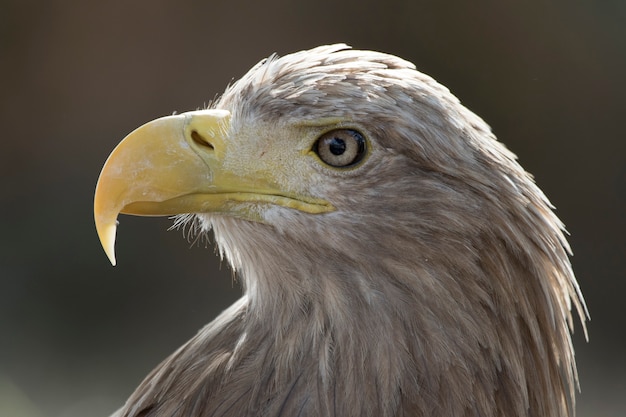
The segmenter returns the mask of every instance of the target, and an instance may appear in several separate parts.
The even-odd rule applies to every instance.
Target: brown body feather
[[[219,247],[243,281],[245,296],[150,373],[116,416],[133,417],[280,416],[485,416],[571,416],[576,374],[570,335],[572,302],[584,321],[584,305],[569,263],[561,224],[552,212],[548,201],[509,151],[497,141],[483,121],[461,105],[444,87],[414,69],[412,64],[392,56],[334,45],[263,61],[227,91],[213,106],[231,111],[233,130],[244,136],[251,125],[267,135],[253,138],[257,147],[269,142],[284,128],[312,118],[344,117],[365,128],[373,143],[368,168],[351,175],[321,173],[315,191],[338,209],[324,215],[312,215],[278,207],[266,210],[263,224],[215,215],[199,214],[194,219],[203,230],[213,229]]]

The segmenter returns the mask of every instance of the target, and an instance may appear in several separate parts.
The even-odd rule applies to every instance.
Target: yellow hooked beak
[[[228,155],[236,151],[229,136],[230,126],[230,112],[223,110],[202,110],[157,119],[140,127],[127,136],[113,151],[104,165],[97,184],[94,202],[94,213],[96,228],[102,245],[112,264],[116,264],[114,250],[118,213],[153,216],[208,212],[225,214],[255,221],[262,221],[258,206],[270,204],[293,208],[308,213],[321,213],[335,210],[329,202],[284,191],[270,173],[282,167],[276,165],[255,171],[252,166],[238,172],[236,164],[223,164],[226,159],[232,160],[235,155]]]

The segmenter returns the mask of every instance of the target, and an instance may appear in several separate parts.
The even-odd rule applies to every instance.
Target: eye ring
[[[352,129],[335,129],[321,135],[314,144],[313,150],[323,162],[330,166],[337,168],[347,168],[356,164],[362,160],[366,152],[366,143],[365,139],[361,133]]]

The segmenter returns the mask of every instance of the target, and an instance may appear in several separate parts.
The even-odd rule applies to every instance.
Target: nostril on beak
[[[214,149],[214,147],[210,142],[210,141],[195,130],[194,129],[191,133],[191,137],[194,142],[200,146],[208,148],[212,150]]]

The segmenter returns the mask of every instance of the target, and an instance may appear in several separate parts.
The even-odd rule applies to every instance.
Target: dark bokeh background
[[[200,108],[257,61],[275,51],[281,54],[341,40],[360,48],[383,50],[406,58],[450,88],[469,107],[489,122],[500,139],[515,152],[556,206],[571,235],[574,266],[592,314],[589,345],[578,326],[575,337],[583,393],[578,398],[579,416],[626,416],[626,318],[624,298],[626,263],[626,2],[568,0],[515,2],[501,1],[285,1],[113,0],[100,2],[4,0],[0,2],[0,217],[0,415],[8,417],[57,417],[106,416],[124,401],[145,374],[156,364],[240,295],[240,288],[209,248],[192,246],[177,231],[167,232],[171,220],[122,217],[117,249],[119,266],[111,267],[98,242],[92,219],[92,195],[99,171],[110,151],[130,130],[155,117]]]

